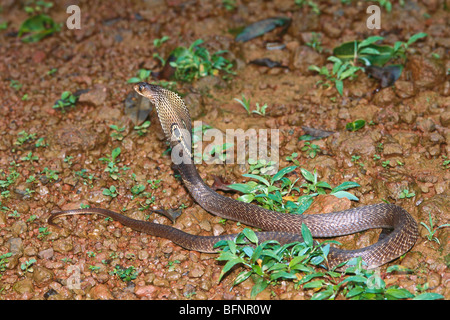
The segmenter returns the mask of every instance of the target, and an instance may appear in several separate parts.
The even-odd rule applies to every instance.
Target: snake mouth
[[[140,82],[134,85],[134,90],[139,94],[145,97],[146,97],[152,101],[154,101],[154,95],[149,84],[145,82]]]

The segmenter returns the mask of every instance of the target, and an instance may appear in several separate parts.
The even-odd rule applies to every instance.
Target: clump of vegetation
[[[394,285],[388,286],[376,270],[366,270],[361,258],[352,259],[327,270],[318,267],[327,267],[328,255],[331,243],[338,243],[334,241],[326,241],[319,243],[313,240],[311,233],[304,223],[301,229],[303,241],[282,245],[276,241],[271,240],[260,243],[256,234],[250,229],[244,229],[234,240],[220,241],[214,246],[220,249],[218,260],[226,262],[220,274],[220,281],[234,266],[241,266],[244,270],[240,272],[234,280],[233,287],[249,278],[253,279],[254,284],[251,291],[251,298],[255,298],[262,291],[270,285],[276,285],[281,281],[293,281],[296,289],[311,290],[312,294],[311,300],[322,300],[326,299],[333,300],[339,297],[354,300],[387,300],[408,299],[425,300],[444,299],[440,294],[426,292],[415,295],[407,290]],[[396,271],[409,272],[411,271],[396,265],[387,269],[388,273]],[[346,268],[344,273],[335,271],[338,268]]]
[[[293,182],[286,175],[296,170],[299,166],[290,166],[280,170],[272,176],[265,174],[245,174],[242,176],[253,179],[243,184],[241,183],[232,184],[227,187],[243,193],[237,200],[249,203],[255,201],[264,207],[270,210],[295,214],[301,214],[311,206],[314,197],[320,194],[326,194],[326,190],[330,190],[330,194],[334,195],[339,198],[346,197],[357,202],[358,198],[345,190],[359,186],[359,184],[352,182],[345,182],[333,189],[326,181],[318,181],[318,175],[316,171],[312,173],[305,169],[301,168],[300,171],[306,182],[300,185],[296,185],[300,178],[296,178]],[[291,193],[296,191],[297,195]]]
[[[174,61],[169,62],[172,67],[176,69],[175,74],[175,79],[182,81],[190,82],[199,78],[211,75],[218,75],[221,70],[227,74],[233,74],[235,73],[231,70],[233,66],[231,62],[222,56],[227,50],[221,50],[211,55],[209,51],[204,47],[200,46],[205,42],[200,38],[192,43],[189,47],[179,47],[174,50],[171,55],[174,57]]]
[[[55,33],[60,31],[61,26],[54,21],[51,17],[44,13],[53,6],[53,2],[39,1],[33,1],[32,5],[25,6],[25,11],[29,14],[34,15],[24,21],[19,28],[18,37],[25,35],[22,39],[22,41],[27,43],[40,41],[42,39]]]
[[[118,265],[116,265],[113,271],[109,273],[112,275],[117,275],[122,281],[127,282],[128,282],[137,278],[138,273],[135,267],[133,266],[131,266],[127,268],[123,268],[122,266]]]
[[[334,84],[339,94],[343,96],[344,79],[353,79],[357,77],[357,72],[361,70],[369,71],[377,78],[382,77],[389,79],[384,81],[385,85],[391,85],[400,77],[406,58],[407,51],[411,45],[420,39],[426,37],[427,33],[417,33],[409,38],[406,42],[400,41],[395,42],[394,46],[380,45],[375,43],[384,40],[384,37],[378,36],[373,36],[361,41],[351,41],[343,44],[333,49],[333,55],[327,58],[333,65],[331,71],[325,66],[320,67],[313,65],[309,67],[309,70],[314,71],[325,77],[326,81],[320,81],[317,83],[328,87],[332,84]],[[400,60],[401,64],[393,64],[385,66],[388,62]]]
[[[266,110],[268,106],[267,103],[263,105],[261,105],[258,103],[256,103],[256,109],[254,110],[250,110],[250,98],[246,99],[244,95],[242,95],[242,100],[237,98],[234,98],[234,100],[240,103],[242,107],[246,110],[248,115],[249,115],[252,113],[264,116],[266,115]]]
[[[74,107],[79,97],[74,95],[69,91],[64,91],[61,95],[60,99],[56,101],[55,106],[54,104],[53,109],[60,109],[64,114],[68,107]]]

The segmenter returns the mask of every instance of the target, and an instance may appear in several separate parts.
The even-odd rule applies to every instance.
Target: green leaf
[[[236,257],[228,261],[223,268],[221,272],[219,278],[219,282],[223,276],[233,267],[238,264],[243,263],[244,263],[244,260],[240,258]]]
[[[256,282],[251,291],[251,296],[252,300],[254,298],[268,286],[268,281],[261,277],[259,277],[253,280]]]
[[[313,238],[311,233],[309,229],[306,225],[307,224],[302,223],[301,230],[302,236],[305,243],[310,247],[313,245]]]
[[[339,80],[336,80],[335,83],[336,88],[338,92],[342,97],[343,94],[343,81]]]
[[[290,166],[282,169],[271,178],[271,184],[272,184],[276,181],[280,180],[284,175],[293,171],[298,167],[296,166]]]
[[[253,273],[252,270],[247,270],[249,271],[242,271],[235,279],[233,283],[233,286],[235,286],[249,278],[252,273]]]
[[[391,287],[387,289],[386,288],[385,294],[393,296],[394,298],[401,299],[411,298],[415,296],[407,290],[402,288],[399,288]]]
[[[305,284],[303,286],[304,289],[312,289],[321,288],[323,286],[324,282],[324,280],[315,280],[317,281],[312,281]]]
[[[250,242],[257,244],[258,242],[258,238],[255,232],[252,230],[248,228],[246,228],[241,232],[247,237]]]
[[[336,191],[338,192],[333,192],[329,193],[339,198],[348,198],[350,200],[359,201],[359,198],[352,194],[346,191]]]
[[[326,290],[320,291],[314,294],[311,298],[311,300],[323,300],[328,298],[333,295],[333,289],[331,285],[330,285]]]
[[[260,176],[252,174],[243,174],[244,177],[252,178],[259,181],[268,186],[270,186],[270,184],[268,180]]]
[[[247,193],[251,193],[254,188],[254,187],[248,184],[245,184],[238,183],[234,184],[231,184],[227,186],[227,187],[240,192],[247,194]]]
[[[345,181],[347,182],[344,182],[338,186],[332,189],[331,192],[334,192],[332,193],[339,191],[346,190],[351,188],[360,187],[360,185],[358,183],[349,181]]]
[[[255,195],[251,194],[246,194],[241,196],[236,199],[245,203],[250,203],[255,199]]]
[[[384,39],[384,37],[378,36],[372,36],[362,41],[358,44],[358,49],[364,47],[368,46],[376,42]]]
[[[433,300],[444,299],[444,296],[440,294],[437,293],[427,292],[414,297],[412,300]]]
[[[418,39],[428,36],[427,33],[421,32],[416,34],[415,34],[409,38],[409,40],[407,42],[408,46],[409,45],[417,41]]]
[[[302,175],[306,180],[314,183],[315,181],[314,175],[312,173],[305,169],[301,168],[301,173]]]

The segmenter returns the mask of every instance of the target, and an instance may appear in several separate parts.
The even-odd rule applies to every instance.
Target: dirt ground
[[[154,53],[166,59],[172,50],[201,38],[210,52],[229,50],[223,56],[232,61],[235,74],[223,79],[223,73],[198,79],[191,83],[178,81],[173,85],[184,97],[193,118],[218,129],[280,129],[280,169],[291,164],[285,159],[297,151],[300,166],[310,171],[317,170],[320,179],[335,187],[345,181],[355,181],[362,186],[351,190],[360,201],[346,201],[329,196],[317,197],[308,213],[316,213],[389,201],[405,208],[416,220],[434,228],[449,223],[450,191],[450,109],[449,52],[450,44],[449,9],[439,0],[393,2],[391,13],[382,8],[381,29],[367,29],[367,1],[314,1],[321,8],[318,15],[307,3],[301,7],[292,0],[270,1],[235,1],[236,6],[227,11],[223,1],[148,0],[144,1],[56,1],[46,13],[62,25],[61,30],[35,43],[24,43],[17,34],[21,24],[30,15],[24,10],[25,2],[4,0],[1,4],[0,25],[6,23],[0,34],[0,181],[14,180],[0,187],[0,256],[13,253],[0,264],[0,299],[171,299],[216,300],[249,299],[253,281],[249,279],[231,289],[238,268],[219,282],[219,276],[223,266],[214,255],[185,250],[168,240],[137,232],[99,216],[74,216],[60,219],[61,230],[46,223],[50,212],[88,205],[118,211],[133,218],[171,224],[167,218],[138,208],[183,208],[174,226],[192,234],[215,235],[240,232],[245,226],[212,216],[195,203],[172,168],[164,136],[155,112],[149,114],[151,125],[143,135],[139,135],[131,118],[125,114],[125,100],[134,88],[128,81],[141,69],[161,72],[161,63]],[[392,86],[380,89],[380,82],[361,71],[355,79],[346,79],[342,96],[331,86],[317,84],[323,77],[307,69],[311,65],[324,66],[334,47],[344,42],[376,35],[384,36],[384,45],[406,40],[420,31],[428,35],[411,45],[402,75]],[[399,286],[415,293],[424,290],[449,297],[449,228],[439,228],[429,240],[430,232],[420,223],[420,236],[414,247],[402,257],[380,269],[386,284]],[[260,20],[280,16],[293,20],[284,35],[278,29],[246,42],[237,42],[232,31]],[[244,182],[248,165],[196,165],[202,177],[211,186],[217,176],[230,183]],[[260,293],[257,299],[311,299],[314,290],[297,290],[292,282],[282,281]],[[306,133],[302,127],[333,131],[332,136],[312,142],[321,148],[313,158],[302,150],[306,143],[298,138]],[[377,230],[339,238],[346,249],[365,246],[377,240]],[[106,164],[100,160],[120,146],[119,178],[115,179],[105,170]],[[67,5],[77,3],[81,10],[81,30],[66,28]],[[52,107],[64,91],[81,94],[77,103],[63,112]],[[266,116],[249,113],[233,98],[251,98],[251,106],[267,104]],[[137,277],[128,283],[112,273],[117,265],[136,268]],[[414,270],[406,274],[386,274],[386,266],[397,264]],[[357,119],[366,119],[366,127],[354,132],[346,130],[346,124]],[[134,197],[130,189],[138,183],[145,185],[148,198]],[[265,58],[279,62],[283,67],[258,66],[249,61]],[[315,34],[320,36],[321,50],[314,50],[310,45]],[[113,185],[117,188],[117,197],[104,195],[103,190]],[[283,49],[267,50],[267,44],[283,44]],[[124,129],[118,139],[110,125]],[[155,46],[153,40],[169,37],[161,46]],[[292,176],[304,179],[297,169]],[[227,196],[237,198],[240,194],[227,192]],[[408,190],[408,196],[399,197],[403,190]]]

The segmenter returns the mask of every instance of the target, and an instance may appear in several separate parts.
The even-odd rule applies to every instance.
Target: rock
[[[440,120],[441,125],[445,127],[450,127],[450,110],[445,110],[447,111],[442,112],[439,118]]]
[[[148,285],[144,286],[136,286],[135,289],[135,294],[139,297],[141,298],[144,297],[151,299],[155,298],[155,297],[159,291],[159,288],[155,286],[151,285]]]
[[[11,230],[14,236],[18,236],[23,233],[27,231],[27,224],[23,221],[19,220],[15,222],[14,223],[11,228]]]
[[[107,87],[103,85],[99,84],[96,84],[92,89],[87,92],[80,95],[78,102],[90,104],[95,106],[99,106],[103,105],[108,98],[109,96],[109,92]]]
[[[301,70],[302,72],[306,72],[306,71],[310,65],[315,65],[320,66],[324,64],[324,59],[321,54],[320,54],[311,48],[307,46],[298,46],[295,50],[292,59],[291,64],[293,68]]]
[[[31,279],[23,279],[25,280],[20,280],[16,282],[13,286],[14,291],[15,291],[19,294],[31,293],[34,292],[33,284]]]
[[[395,92],[398,97],[403,99],[408,98],[414,96],[414,86],[412,82],[411,81],[407,81],[397,80],[395,83]]]
[[[89,294],[92,299],[97,300],[113,300],[114,298],[107,286],[103,284],[99,284],[90,289]]]
[[[34,266],[36,267],[33,267],[33,275],[32,277],[37,286],[41,287],[42,286],[46,285],[51,282],[54,276],[53,272],[43,267],[38,266]]]
[[[418,88],[427,88],[432,89],[444,83],[446,71],[444,66],[439,60],[433,59],[428,58],[424,56],[412,56],[408,58],[408,62],[406,67],[410,69],[414,84]]]
[[[53,242],[53,247],[54,251],[61,253],[64,253],[69,252],[73,250],[73,243],[71,238],[63,238],[65,239],[60,239]]]
[[[385,156],[389,156],[387,157],[395,156],[399,156],[403,155],[403,151],[401,145],[397,143],[386,143],[385,145],[384,143],[383,154]]]
[[[49,260],[53,258],[54,254],[54,250],[53,248],[49,248],[38,252],[38,256],[40,259]]]

